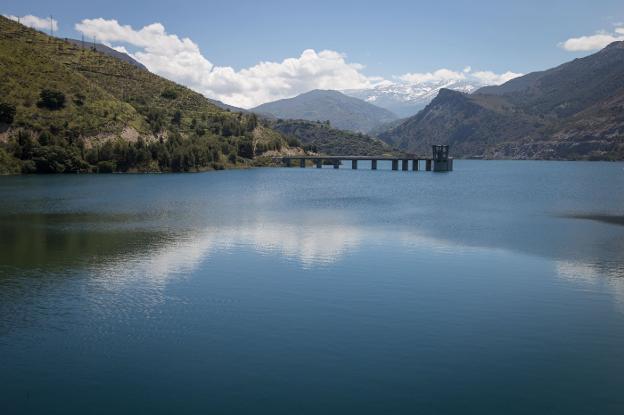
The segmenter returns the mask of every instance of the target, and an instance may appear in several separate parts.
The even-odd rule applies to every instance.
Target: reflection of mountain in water
[[[73,276],[115,291],[129,285],[151,287],[154,295],[173,278],[194,272],[206,259],[221,252],[248,252],[277,258],[305,269],[335,264],[350,255],[379,248],[389,256],[383,260],[391,263],[392,252],[447,254],[467,252],[485,258],[497,250],[527,254],[560,264],[558,273],[569,279],[576,273],[610,281],[621,277],[624,260],[624,228],[618,225],[573,217],[576,212],[595,212],[611,215],[621,214],[622,198],[612,190],[623,179],[621,166],[614,163],[589,164],[521,162],[462,162],[453,175],[405,174],[390,172],[276,169],[201,175],[65,177],[61,180],[18,178],[19,197],[5,197],[0,215],[0,283],[5,288],[15,281],[26,287],[28,274],[40,278],[35,283],[48,288]],[[10,187],[3,195],[17,194]]]
[[[238,225],[227,224],[190,230],[162,231],[167,228],[155,225],[159,219],[145,215],[111,214],[98,213],[6,215],[0,218],[0,229],[5,237],[0,242],[0,274],[11,274],[14,269],[56,272],[70,267],[88,269],[99,275],[115,275],[115,285],[139,280],[158,285],[165,283],[172,276],[192,271],[215,250],[249,249],[262,254],[280,256],[307,268],[335,263],[350,252],[358,249],[362,241],[389,240],[411,249],[426,249],[441,253],[451,253],[475,249],[501,249],[549,258],[566,265],[559,267],[559,273],[570,279],[576,270],[582,279],[585,273],[592,280],[599,276],[622,277],[624,273],[618,266],[624,259],[624,240],[619,227],[571,219],[545,217],[543,228],[547,231],[537,235],[535,226],[523,225],[521,217],[515,221],[490,215],[486,223],[463,223],[461,215],[449,226],[435,228],[435,218],[424,213],[415,218],[407,217],[402,226],[364,226],[335,212],[320,215],[312,213],[302,214],[294,224],[290,219],[282,222],[258,216]]]

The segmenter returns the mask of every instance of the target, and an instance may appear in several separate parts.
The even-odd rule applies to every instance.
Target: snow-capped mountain
[[[342,92],[348,95],[361,99],[370,103],[389,110],[401,117],[407,117],[415,114],[426,106],[432,99],[436,97],[440,89],[444,88],[458,91],[466,93],[471,93],[489,84],[476,79],[447,79],[445,80],[427,80],[420,82],[409,82],[405,81],[391,82],[387,81],[370,89],[347,90]]]

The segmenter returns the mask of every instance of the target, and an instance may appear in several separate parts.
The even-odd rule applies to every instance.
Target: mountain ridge
[[[304,93],[292,98],[284,99],[260,105],[250,110],[262,114],[269,114],[279,119],[299,119],[311,121],[325,121],[329,120],[332,126],[338,129],[365,133],[384,123],[394,120],[398,117],[389,111],[356,98],[350,97],[338,91],[317,89]]]
[[[118,51],[108,46],[98,43],[91,43],[80,40],[67,38],[61,39],[76,46],[85,49],[90,49],[94,48],[96,51],[121,60],[131,64],[139,68],[148,71],[147,67],[126,53]]]
[[[525,75],[511,80],[499,86],[484,87],[470,95],[442,89],[437,97],[423,110],[403,123],[379,135],[381,139],[406,151],[424,151],[432,144],[451,144],[453,155],[461,157],[552,159],[624,159],[624,42],[615,42],[597,53],[565,63],[554,68]]]

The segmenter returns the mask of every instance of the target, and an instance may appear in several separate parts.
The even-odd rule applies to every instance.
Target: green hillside
[[[278,120],[271,123],[272,128],[289,137],[294,137],[299,140],[303,144],[305,149],[329,155],[365,155],[370,156],[377,155],[381,155],[393,153],[393,149],[382,141],[360,133],[356,133],[332,128],[330,124],[326,122],[315,122],[303,120]]]
[[[255,115],[236,113],[221,109],[199,94],[119,59],[43,34],[0,16],[0,173],[33,172],[118,171],[191,171],[251,164],[258,151],[277,150],[288,147],[286,139],[260,123]]]

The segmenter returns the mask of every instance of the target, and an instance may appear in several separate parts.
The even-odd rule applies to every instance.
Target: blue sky
[[[363,64],[358,70],[362,75],[387,79],[410,73],[423,73],[445,68],[459,72],[467,66],[480,70],[522,73],[548,68],[592,51],[569,51],[558,45],[570,38],[592,35],[599,31],[610,33],[624,21],[623,1],[532,1],[378,1],[374,2],[354,1],[210,1],[147,2],[131,1],[78,1],[4,0],[0,11],[6,15],[23,16],[29,14],[43,17],[52,14],[59,23],[59,36],[80,37],[74,25],[84,19],[117,20],[120,25],[129,25],[136,30],[153,23],[161,23],[167,33],[191,40],[210,64],[220,67],[230,67],[235,71],[252,67],[262,61],[281,62],[285,59],[299,57],[305,49],[336,51],[343,55],[345,62]],[[130,52],[136,51],[138,46],[116,39],[110,42],[116,46],[124,44]]]

